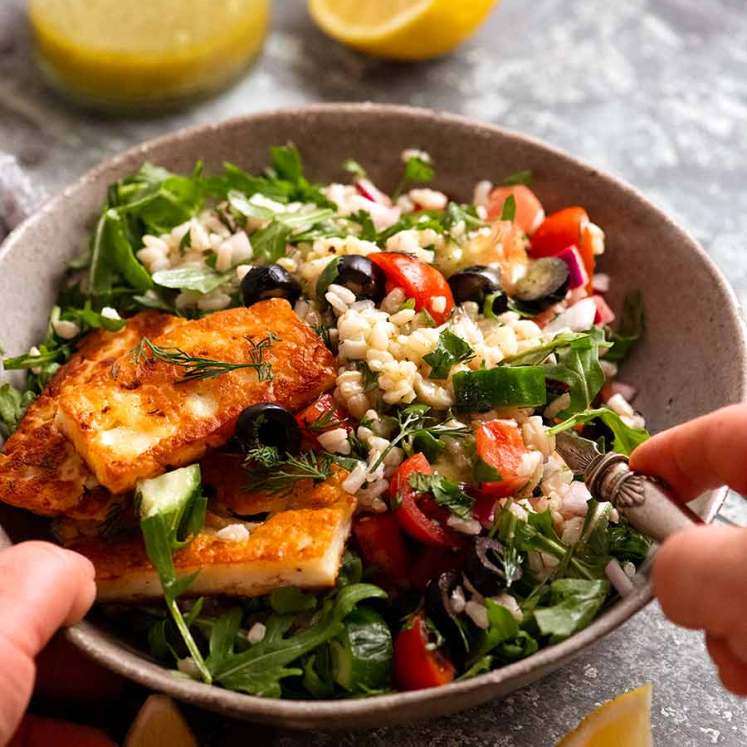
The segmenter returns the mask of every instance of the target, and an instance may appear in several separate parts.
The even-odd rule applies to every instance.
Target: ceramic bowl
[[[6,351],[22,351],[41,338],[65,261],[81,252],[109,183],[137,169],[145,159],[178,171],[190,171],[198,158],[211,170],[228,160],[254,171],[266,165],[269,146],[292,140],[300,147],[309,176],[322,182],[345,177],[340,164],[351,156],[364,164],[377,184],[392,189],[401,170],[400,153],[406,147],[420,147],[432,154],[438,167],[435,187],[467,202],[478,179],[498,179],[522,169],[532,169],[535,189],[548,212],[569,205],[583,205],[607,234],[607,250],[600,267],[612,276],[611,304],[618,309],[624,292],[640,288],[645,300],[647,324],[645,338],[625,365],[623,378],[641,390],[636,403],[656,431],[743,398],[745,387],[745,345],[740,314],[732,291],[700,246],[685,231],[631,187],[563,153],[527,137],[449,115],[395,106],[333,104],[260,114],[182,131],[146,143],[102,164],[52,200],[10,236],[0,252],[0,339]],[[365,727],[439,716],[500,697],[558,668],[636,613],[652,599],[650,585],[643,581],[633,594],[615,604],[584,631],[521,661],[470,680],[430,690],[343,701],[294,701],[261,699],[178,678],[104,628],[88,620],[67,631],[70,640],[102,664],[150,688],[231,716],[299,728]],[[4,509],[0,521],[13,539],[42,531],[37,521],[21,512]],[[724,494],[716,493],[703,498],[698,509],[709,520],[717,511]]]

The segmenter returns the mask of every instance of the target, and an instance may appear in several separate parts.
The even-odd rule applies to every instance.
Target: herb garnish
[[[396,417],[398,432],[391,440],[389,444],[369,470],[373,472],[382,463],[393,447],[401,445],[407,453],[413,453],[415,445],[419,445],[421,451],[426,451],[421,445],[424,439],[431,448],[431,452],[440,450],[443,446],[441,439],[445,437],[458,438],[464,438],[472,434],[470,427],[453,418],[438,423],[435,417],[428,415],[431,408],[427,405],[415,404],[398,410]]]
[[[548,435],[554,435],[573,428],[580,424],[584,424],[596,419],[600,420],[612,431],[614,438],[612,446],[614,450],[621,454],[628,455],[632,452],[634,448],[649,438],[649,433],[644,428],[634,428],[625,424],[617,413],[606,407],[602,407],[579,412],[547,430]]]
[[[258,381],[272,381],[273,375],[271,364],[263,360],[265,351],[279,338],[270,332],[266,337],[256,341],[249,337],[245,338],[251,347],[249,353],[251,360],[245,363],[238,363],[216,360],[194,356],[177,347],[167,348],[161,347],[152,342],[149,338],[144,337],[132,351],[134,363],[140,363],[146,356],[146,350],[150,352],[153,359],[184,369],[185,373],[180,382],[198,381],[213,378],[239,369],[252,368],[256,370]]]
[[[429,182],[434,178],[435,170],[431,162],[420,156],[411,156],[405,163],[405,168],[404,173],[392,196],[394,201],[413,184]]]
[[[448,329],[444,329],[439,336],[437,348],[422,358],[432,369],[430,375],[431,379],[443,379],[447,378],[452,367],[458,363],[469,361],[474,357],[475,353],[468,343]]]
[[[507,177],[501,182],[502,186],[530,185],[533,180],[533,174],[531,170],[521,170],[523,171],[516,172]]]
[[[515,218],[517,206],[516,205],[516,200],[513,194],[510,194],[505,200],[502,208],[501,219],[503,221],[513,222]]]
[[[311,480],[319,483],[329,478],[335,461],[332,455],[325,452],[319,453],[312,451],[304,452],[297,456],[289,454],[281,455],[276,447],[265,446],[248,451],[243,465],[248,475],[248,489],[259,492],[270,493],[281,493],[290,491],[296,483],[303,480]]]
[[[409,476],[410,486],[416,491],[431,494],[437,504],[448,509],[455,515],[463,519],[471,519],[474,500],[460,488],[458,484],[440,475],[434,474],[414,473]]]

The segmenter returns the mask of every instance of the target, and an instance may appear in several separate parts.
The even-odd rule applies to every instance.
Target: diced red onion
[[[614,588],[619,593],[621,597],[625,597],[634,590],[634,585],[622,568],[619,562],[614,558],[608,562],[605,568],[605,574]]]
[[[613,322],[615,318],[615,314],[614,313],[601,295],[594,295],[592,296],[597,308],[594,323],[601,326],[609,324]]]
[[[610,384],[610,395],[621,394],[627,402],[631,402],[635,399],[638,389],[632,385],[619,381],[615,381]]]
[[[608,292],[610,288],[610,276],[605,273],[595,273],[592,278],[592,287],[594,292],[603,294]]]
[[[589,277],[585,267],[584,263],[576,246],[569,246],[562,250],[556,257],[565,262],[568,268],[569,274],[569,288],[572,289],[579,287],[586,286],[589,281]]]
[[[357,190],[361,195],[375,203],[388,207],[392,205],[391,200],[387,195],[380,190],[367,178],[357,178],[354,183]]]

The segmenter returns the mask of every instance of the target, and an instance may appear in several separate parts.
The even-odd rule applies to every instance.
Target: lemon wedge
[[[163,695],[151,695],[145,701],[127,735],[124,747],[160,747],[165,744],[171,747],[197,747],[197,743],[193,735],[178,708],[171,699]]]
[[[598,707],[580,723],[578,727],[559,742],[556,747],[652,747],[653,743],[650,720],[652,685],[646,684],[640,688],[624,693]]]
[[[125,2],[112,0],[29,0],[29,15],[35,37],[37,56],[44,71],[53,84],[75,98],[116,108],[158,108],[217,89],[237,76],[260,49],[269,21],[269,0],[148,0],[144,2]]]
[[[432,58],[447,53],[469,37],[484,21],[496,0],[358,0],[309,0],[309,10],[316,23],[326,33],[341,42],[371,55],[400,60],[419,60]]]

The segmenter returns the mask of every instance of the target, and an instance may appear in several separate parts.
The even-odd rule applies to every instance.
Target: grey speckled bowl
[[[739,311],[732,291],[701,248],[684,231],[630,187],[558,151],[523,136],[448,115],[400,107],[372,105],[322,105],[295,110],[272,112],[184,131],[151,141],[99,166],[44,207],[9,238],[0,252],[0,338],[5,349],[14,353],[28,348],[42,336],[64,261],[80,252],[109,183],[136,169],[146,159],[176,170],[190,170],[198,158],[211,170],[227,159],[253,171],[266,165],[269,146],[291,140],[300,146],[310,177],[321,181],[342,178],[342,160],[352,157],[364,163],[376,181],[391,189],[400,170],[399,153],[404,147],[421,146],[433,155],[439,168],[435,186],[465,201],[478,179],[497,179],[526,168],[535,172],[535,189],[548,211],[575,204],[583,205],[607,233],[607,251],[601,267],[613,276],[612,305],[618,308],[624,292],[637,288],[643,290],[648,318],[645,340],[626,365],[624,378],[641,389],[637,403],[655,431],[743,398],[745,390],[745,345]],[[83,622],[67,632],[71,640],[99,662],[149,687],[232,716],[300,728],[363,727],[443,715],[502,696],[550,672],[629,618],[651,599],[650,585],[644,584],[575,637],[524,660],[473,679],[430,690],[347,701],[281,701],[251,697],[179,679],[92,622]],[[20,512],[5,509],[0,519],[13,539],[40,531],[38,523]],[[724,495],[716,493],[700,501],[701,514],[712,519]],[[8,541],[0,529],[0,545]]]

